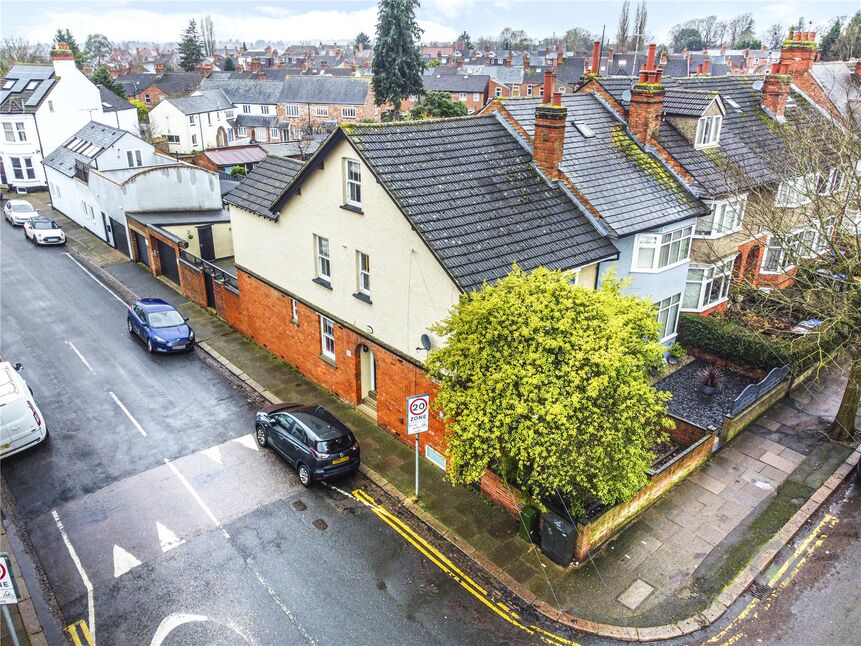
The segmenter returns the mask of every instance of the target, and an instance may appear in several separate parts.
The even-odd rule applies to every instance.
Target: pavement
[[[838,404],[844,381],[839,370],[830,371],[777,404],[695,474],[682,483],[580,569],[560,568],[516,535],[516,526],[509,516],[482,497],[467,489],[452,487],[434,465],[422,460],[422,488],[419,500],[412,500],[414,452],[352,407],[332,397],[277,358],[231,329],[215,316],[172,292],[172,300],[191,321],[204,348],[249,386],[275,400],[320,400],[353,428],[363,447],[363,460],[375,483],[405,510],[412,511],[496,579],[516,593],[525,604],[535,603],[546,614],[558,618],[558,610],[591,621],[624,628],[604,633],[637,639],[637,627],[672,624],[698,617],[705,625],[718,617],[711,614],[714,603],[737,576],[799,511],[851,452],[851,447],[828,442],[823,433]],[[111,250],[88,233],[64,223],[71,242],[115,278],[141,295],[155,295],[167,286]],[[573,631],[566,635],[595,644],[596,640]],[[735,596],[721,607],[731,606]]]

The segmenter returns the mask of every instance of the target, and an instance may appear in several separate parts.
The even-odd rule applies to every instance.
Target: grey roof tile
[[[74,177],[75,162],[78,161],[88,165],[110,146],[128,133],[124,130],[117,129],[107,125],[91,121],[69,138],[66,142],[48,155],[42,162],[45,166],[56,170],[69,177]],[[78,148],[78,144],[75,140],[88,143],[99,148],[86,156],[80,153],[87,148],[85,147],[75,153],[69,146],[73,141]]]
[[[277,219],[277,214],[272,211],[273,205],[286,186],[302,167],[302,163],[292,159],[274,156],[269,156],[257,165],[240,184],[225,196],[225,202],[266,217]]]

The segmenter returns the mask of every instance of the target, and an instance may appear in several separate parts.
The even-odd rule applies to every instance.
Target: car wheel
[[[148,352],[152,353],[155,351],[154,350],[151,339],[147,339],[147,348]]]
[[[127,326],[129,333],[133,334],[134,332],[133,326],[130,318],[127,318]]]
[[[304,487],[310,487],[311,483],[311,473],[307,466],[300,463],[298,467],[298,474],[300,482]]]
[[[268,442],[266,436],[265,428],[261,425],[257,425],[255,432],[255,437],[258,444],[261,448],[265,448],[268,446]]]

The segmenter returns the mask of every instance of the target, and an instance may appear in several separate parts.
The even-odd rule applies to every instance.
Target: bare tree
[[[645,41],[646,37],[647,11],[645,0],[641,0],[638,4],[636,8],[634,27],[632,38],[635,44],[635,51],[639,51]]]
[[[38,63],[47,62],[47,51],[45,46],[38,44],[33,44],[26,40],[12,37],[3,39],[0,43],[0,76],[4,76],[15,63]]]
[[[211,16],[207,15],[200,19],[201,35],[201,39],[205,56],[210,57],[216,53],[216,47],[213,24]]]
[[[732,47],[740,40],[753,36],[754,30],[754,21],[751,13],[745,13],[737,16],[730,20],[727,24],[727,38],[730,46]]]
[[[770,49],[774,50],[779,49],[788,32],[788,28],[782,23],[773,23],[763,35],[762,38],[763,43]]]
[[[620,12],[617,26],[616,43],[616,47],[618,51],[627,52],[629,38],[630,24],[630,5],[629,0],[624,0]]]
[[[705,47],[714,47],[722,44],[719,40],[722,35],[721,31],[725,28],[725,24],[717,20],[716,16],[712,15],[698,21],[699,25],[697,27],[701,34]]]

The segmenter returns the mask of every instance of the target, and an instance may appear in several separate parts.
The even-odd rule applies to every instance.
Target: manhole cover
[[[298,511],[304,511],[308,508],[307,507],[301,500],[297,500],[292,503],[293,508]]]
[[[317,519],[313,521],[313,525],[318,529],[322,531],[322,530],[326,530],[328,526],[326,522],[322,519]]]

